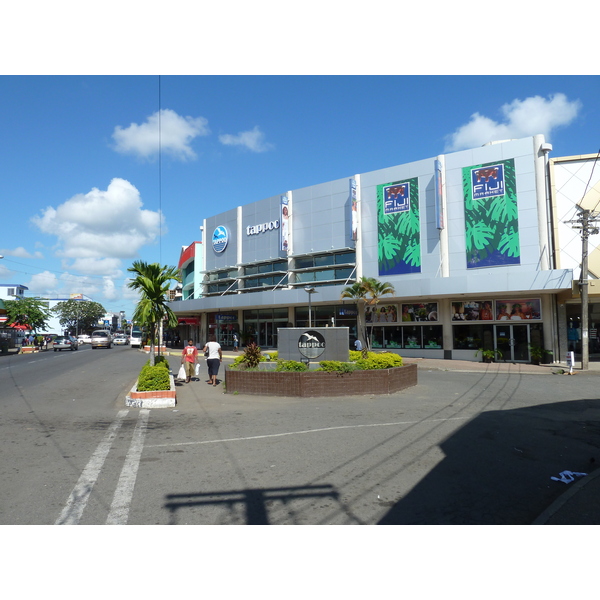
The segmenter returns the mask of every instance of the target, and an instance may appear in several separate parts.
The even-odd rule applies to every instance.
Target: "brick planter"
[[[266,396],[323,397],[375,394],[390,394],[417,385],[417,364],[387,369],[353,371],[349,373],[335,373],[314,371],[298,372],[250,371],[225,369],[226,394],[235,393]]]
[[[173,407],[176,405],[176,389],[173,375],[169,375],[170,381],[170,390],[146,391],[137,391],[137,381],[129,393],[126,397],[126,406],[141,408],[150,408]]]

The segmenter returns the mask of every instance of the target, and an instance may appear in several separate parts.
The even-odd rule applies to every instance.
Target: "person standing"
[[[235,331],[233,334],[233,343],[234,351],[237,352],[238,352],[239,344],[239,338],[237,333]]]
[[[185,382],[188,383],[190,382],[191,378],[195,373],[195,366],[197,361],[198,351],[197,347],[194,345],[193,340],[190,339],[188,342],[188,346],[183,349],[182,353],[182,357],[181,361],[185,368],[186,376]]]
[[[354,343],[356,352],[357,351],[362,351],[363,348],[361,340],[357,338]]]
[[[209,379],[213,386],[217,386],[217,377],[221,361],[222,361],[222,352],[220,344],[216,340],[215,336],[211,335],[209,338],[209,342],[205,345],[204,350],[205,354],[208,352],[206,360],[208,369]]]

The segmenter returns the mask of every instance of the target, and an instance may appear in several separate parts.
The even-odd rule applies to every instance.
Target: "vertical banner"
[[[418,185],[418,177],[377,186],[378,228],[378,263],[380,276],[421,272],[421,256]]]
[[[280,197],[280,204],[281,220],[280,231],[280,250],[288,252],[289,246],[289,212],[288,197],[284,195]]]
[[[351,210],[351,237],[352,241],[357,241],[358,237],[358,223],[357,200],[356,180],[350,178],[349,183],[350,192]]]
[[[516,193],[516,179],[514,159],[462,168],[465,208],[466,248],[467,268],[474,268],[520,264],[520,249],[518,225],[518,211]]]
[[[435,194],[435,210],[436,226],[438,230],[442,230],[445,226],[444,222],[443,201],[443,188],[442,165],[440,160],[436,159],[434,163],[434,172]]]

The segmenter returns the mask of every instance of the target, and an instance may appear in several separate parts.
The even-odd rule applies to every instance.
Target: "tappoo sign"
[[[212,237],[212,243],[214,251],[218,253],[222,253],[226,249],[229,239],[229,235],[226,226],[219,226],[215,228]]]
[[[498,164],[489,166],[481,167],[471,170],[471,179],[473,200],[505,195],[504,164]]]
[[[384,198],[384,214],[392,214],[400,212],[406,212],[410,210],[410,182],[399,183],[397,183],[383,188]]]
[[[298,349],[301,355],[309,359],[314,359],[319,357],[325,350],[326,344],[324,336],[320,333],[312,329],[301,334],[298,340]]]

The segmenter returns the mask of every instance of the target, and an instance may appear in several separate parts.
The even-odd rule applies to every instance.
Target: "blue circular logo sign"
[[[224,251],[227,246],[229,239],[228,231],[225,226],[218,226],[214,231],[212,237],[212,242],[213,248],[215,252],[220,253]]]

